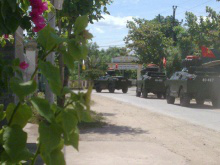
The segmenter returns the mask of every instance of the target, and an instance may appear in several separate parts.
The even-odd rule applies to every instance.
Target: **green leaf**
[[[40,138],[39,136],[40,149],[41,155],[44,160],[48,160],[48,157],[50,157],[51,152],[58,148],[61,142],[61,132],[57,125],[53,124],[48,125],[42,122],[39,126],[39,132]]]
[[[4,120],[5,116],[6,116],[4,110],[4,105],[0,104],[0,121]]]
[[[13,92],[18,96],[20,100],[23,100],[25,96],[29,96],[28,95],[33,93],[36,90],[37,86],[36,82],[33,80],[26,82],[21,82],[21,80],[19,80],[16,78],[12,78],[10,82],[10,86]]]
[[[65,55],[67,55],[72,57],[66,57],[65,56],[64,54],[64,61],[65,59],[65,58],[69,58],[67,59],[71,60],[71,62],[74,62],[74,60],[84,59],[87,55],[88,54],[88,50],[87,46],[82,44],[82,45],[78,43],[74,40],[70,40],[68,43],[68,53]]]
[[[69,69],[74,69],[74,60],[75,62],[74,56],[70,53],[69,53],[65,50],[68,49],[64,46],[61,47],[61,45],[58,49],[58,52],[62,54],[63,56],[64,64],[66,64]]]
[[[62,108],[58,106],[54,103],[54,104],[51,105],[51,108],[54,114],[59,114],[62,110],[63,112],[63,108]]]
[[[54,48],[59,47],[57,46],[66,40],[67,39],[62,38],[58,36],[53,28],[51,28],[49,24],[46,27],[39,32],[38,33],[38,43],[42,46],[48,51],[52,50]]]
[[[73,93],[71,89],[67,87],[64,87],[62,91],[62,95],[65,95],[69,93]]]
[[[17,3],[15,0],[7,0],[7,1],[12,9],[13,13],[14,12],[16,11]]]
[[[15,114],[12,120],[11,126],[12,125],[18,125],[22,128],[26,125],[28,121],[31,117],[32,116],[32,112],[29,106],[25,104],[21,105],[20,105]],[[11,104],[13,103],[9,104],[6,110],[6,118],[9,123],[9,119],[10,120],[12,114],[13,114],[15,107],[16,107],[15,104]]]
[[[90,113],[90,111],[89,110],[85,110],[83,106],[79,104],[78,104],[76,108],[77,109],[77,113],[79,121],[79,122],[83,121],[84,122],[91,122],[92,120]]]
[[[26,147],[27,135],[28,134],[24,132],[21,127],[17,126],[18,125],[14,125],[10,127],[3,128],[4,132],[3,133],[3,147],[13,163],[17,163],[22,160],[26,160],[30,158],[32,156],[31,154]]]
[[[53,112],[50,107],[50,105],[48,101],[44,99],[35,97],[36,98],[32,98],[31,101],[32,104],[34,108],[38,111],[40,115],[44,117],[48,122],[51,122],[55,120]]]
[[[64,144],[63,140],[61,140],[60,143],[57,148],[50,152],[52,153],[48,154],[48,153],[43,156],[43,158],[46,164],[49,165],[65,165],[64,153],[63,155],[62,151]]]
[[[24,16],[21,21],[21,25],[20,25],[23,30],[26,29],[27,30],[31,28],[31,18],[27,16]]]
[[[52,151],[50,155],[50,161],[51,159],[50,164],[53,165],[65,165],[66,163],[64,158],[64,154],[62,153],[60,149],[55,149],[57,150]]]
[[[88,25],[88,16],[81,16],[79,17],[78,17],[75,23],[75,32],[78,34],[85,30],[85,29]]]
[[[29,1],[25,0],[21,0],[21,8],[23,11],[27,11],[30,5]]]
[[[79,131],[77,127],[76,127],[72,133],[67,136],[64,132],[64,143],[65,145],[69,145],[73,146],[76,150],[78,150],[79,138]]]
[[[63,129],[67,136],[67,138],[69,138],[69,134],[71,134],[74,130],[77,125],[78,121],[76,111],[75,111],[72,109],[66,109],[60,113],[62,113],[62,125]]]
[[[13,60],[13,66],[17,66],[18,67],[20,63],[20,59],[18,58],[17,58]]]
[[[50,63],[51,62],[44,62],[40,61],[39,66],[40,70],[41,68],[41,73],[44,75],[48,82],[51,89],[54,94],[59,95],[61,94],[62,86],[60,75],[60,72],[58,68]]]
[[[83,35],[85,38],[86,39],[92,39],[93,37],[94,36],[90,33],[89,32],[88,30],[85,30]]]

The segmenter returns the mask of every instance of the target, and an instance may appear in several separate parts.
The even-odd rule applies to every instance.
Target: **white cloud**
[[[109,26],[107,27],[112,27],[117,29],[121,29],[126,28],[127,21],[131,21],[133,17],[131,16],[124,17],[120,17],[108,15],[104,15],[102,16],[105,17],[98,22],[94,24],[97,26],[104,27]]]
[[[98,27],[93,28],[99,33],[105,33],[105,31]]]
[[[141,0],[123,0],[123,3],[132,3],[136,4]]]
[[[115,0],[114,3],[119,4],[123,3],[123,4],[127,3],[125,4],[136,4],[140,2],[140,0]]]

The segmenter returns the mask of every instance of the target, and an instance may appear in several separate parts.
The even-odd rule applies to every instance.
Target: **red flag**
[[[212,51],[206,47],[205,46],[201,46],[202,54],[203,57],[213,58],[217,58],[216,57]]]
[[[166,63],[167,63],[165,56],[163,59],[163,63],[164,67],[166,67]]]
[[[115,64],[115,69],[118,69],[118,64]]]

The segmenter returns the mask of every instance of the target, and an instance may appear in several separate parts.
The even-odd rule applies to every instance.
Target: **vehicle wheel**
[[[114,85],[113,84],[109,84],[109,85],[108,89],[110,93],[114,93],[115,91]]]
[[[166,92],[166,99],[168,104],[174,104],[175,100],[175,97],[171,96],[170,95],[170,88],[168,88]]]
[[[190,105],[190,96],[189,98],[188,94],[184,93],[183,89],[181,89],[180,92],[180,105],[186,107]]]
[[[141,92],[139,92],[136,88],[136,96],[139,97],[141,96]]]
[[[157,98],[160,99],[162,98],[162,94],[161,93],[157,93]]]
[[[96,92],[99,93],[102,91],[102,90],[99,85],[97,86],[96,87]]]
[[[145,89],[144,91],[142,87],[142,98],[147,98],[148,94],[148,93]]]
[[[220,99],[217,98],[219,97],[216,97],[212,99],[212,104],[214,108],[220,108]]]
[[[166,99],[166,93],[164,93],[163,96],[164,99]]]
[[[196,98],[196,103],[199,105],[203,105],[205,101],[203,98]]]
[[[122,88],[122,92],[125,93],[129,92],[128,91],[128,87],[124,87],[126,88]]]

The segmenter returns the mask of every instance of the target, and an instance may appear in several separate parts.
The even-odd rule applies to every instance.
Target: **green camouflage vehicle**
[[[191,55],[190,57],[183,61],[184,68],[182,71],[174,73],[170,79],[165,82],[166,86],[166,95],[167,103],[170,104],[174,104],[175,100],[175,98],[180,98],[180,105],[183,106],[188,106],[190,105],[190,101],[191,99],[195,99],[197,104],[200,105],[204,104],[205,99],[206,100],[210,100],[211,101],[213,106],[215,107],[219,107],[220,103],[220,99],[219,95],[220,93],[220,89],[219,87],[220,83],[219,70],[214,67],[207,67],[206,65],[202,65],[201,60],[201,59],[194,57],[193,59]]]
[[[137,80],[136,96],[139,97],[140,97],[142,93],[142,97],[147,99],[148,93],[153,93],[157,95],[157,98],[161,99],[163,95],[164,99],[166,95],[165,94],[166,92],[165,83],[164,83],[167,78],[165,74],[159,71],[159,67],[155,67],[155,66],[153,67],[147,67],[146,69],[142,70],[142,78],[141,80]]]
[[[108,71],[106,76],[103,76],[98,79],[94,81],[94,88],[97,90],[95,91],[99,93],[104,89],[108,89],[110,93],[114,93],[116,89],[117,90],[122,90],[123,93],[127,93],[128,91],[128,89],[131,85],[131,81],[130,81],[126,78],[122,76],[115,76],[115,71]]]

